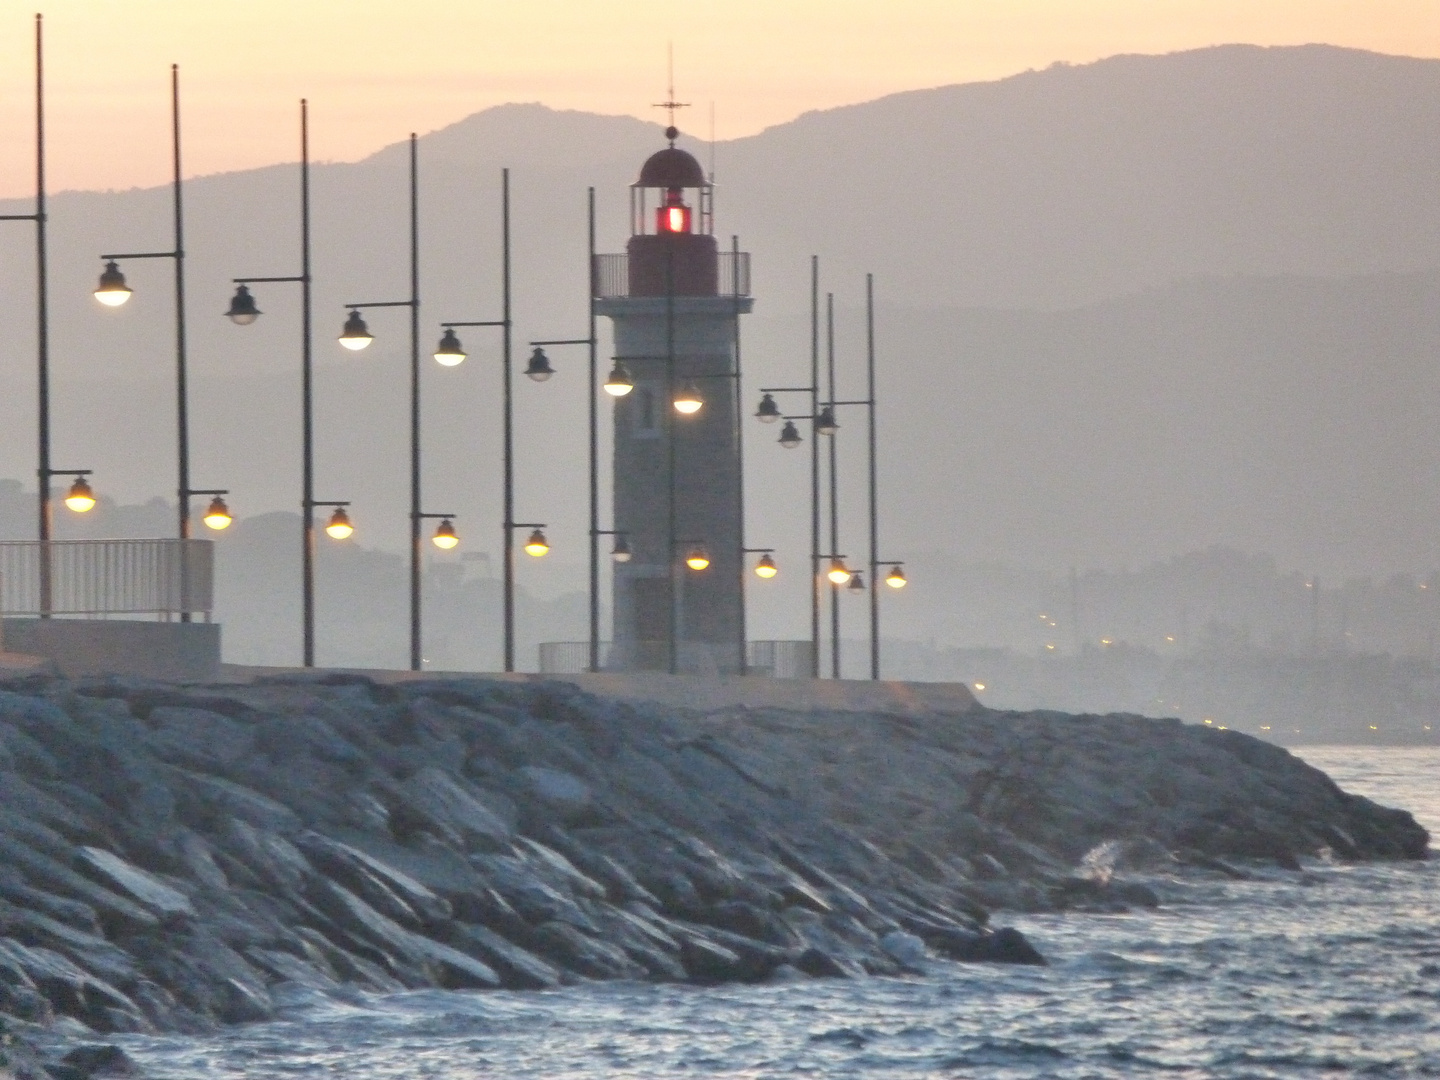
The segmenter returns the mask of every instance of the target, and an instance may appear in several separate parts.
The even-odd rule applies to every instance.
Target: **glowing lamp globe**
[[[537,527],[530,535],[524,546],[525,552],[535,558],[543,557],[551,549],[542,530]]]
[[[827,574],[828,579],[833,583],[837,585],[843,585],[848,583],[852,577],[851,573],[844,565],[842,560],[838,559],[833,559]]]
[[[452,549],[458,545],[459,539],[451,520],[447,518],[442,520],[435,533],[432,537],[432,543],[438,548],[445,550]]]
[[[761,555],[754,568],[755,574],[763,579],[769,579],[775,577],[778,573],[778,567],[770,554],[766,553]]]
[[[685,557],[686,564],[691,570],[700,571],[708,568],[711,561],[706,550],[702,547],[695,547]]]
[[[68,508],[78,513],[83,513],[92,509],[96,504],[96,499],[90,486],[83,476],[75,478],[64,501]]]
[[[630,393],[634,387],[633,380],[628,371],[618,360],[602,385],[605,392],[613,397],[622,397]]]
[[[132,290],[128,288],[125,279],[116,262],[109,260],[99,279],[98,286],[93,295],[105,306],[119,307],[128,301],[132,294]]]
[[[452,328],[446,328],[445,332],[434,353],[434,359],[443,366],[456,366],[465,360],[467,355],[464,351],[457,336]]]
[[[674,408],[679,412],[686,415],[692,415],[698,412],[703,406],[703,401],[697,388],[691,382],[676,395],[673,404]]]
[[[373,337],[369,332],[366,323],[358,310],[352,310],[346,322],[338,339],[341,345],[352,351],[359,351],[365,349],[373,341]]]
[[[885,579],[886,584],[892,588],[897,589],[904,588],[907,583],[907,580],[901,568],[897,566],[891,569]]]
[[[346,540],[354,533],[354,527],[347,513],[342,506],[334,510],[325,528],[326,533],[331,537],[337,540]]]
[[[206,526],[214,530],[219,531],[229,527],[233,519],[223,498],[217,495],[212,500],[202,520]]]

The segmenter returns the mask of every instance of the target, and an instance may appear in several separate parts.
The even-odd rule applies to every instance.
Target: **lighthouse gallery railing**
[[[596,254],[596,298],[624,298],[630,295],[629,257],[626,253]],[[718,295],[748,297],[750,293],[750,252],[738,252],[738,268],[735,263],[736,253],[722,250],[718,255]],[[736,284],[738,270],[738,290]]]

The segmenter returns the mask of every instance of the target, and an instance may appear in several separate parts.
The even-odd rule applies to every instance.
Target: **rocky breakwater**
[[[17,1071],[73,1079],[123,1068],[111,1050],[83,1045],[58,1062],[64,1043],[122,1031],[190,1031],[270,1017],[295,996],[431,987],[545,989],[588,978],[711,982],[900,975],[934,959],[1044,963],[1022,934],[990,926],[989,909],[1155,903],[1152,892],[1111,874],[1124,859],[1177,860],[1243,875],[1237,860],[1260,858],[1288,866],[1325,850],[1348,859],[1425,857],[1427,835],[1406,815],[1349,795],[1282,750],[1240,735],[1139,718],[971,713],[920,718],[837,712],[742,710],[705,714],[598,699],[567,684],[435,679],[383,686],[361,678],[336,676],[211,687],[34,678],[0,689],[0,1017]],[[26,1043],[49,1049],[49,1064],[25,1056]]]

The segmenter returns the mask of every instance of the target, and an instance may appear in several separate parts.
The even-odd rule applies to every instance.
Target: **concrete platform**
[[[30,618],[4,618],[3,639],[7,649],[52,661],[59,673],[70,678],[116,674],[175,681],[210,681],[220,677],[220,624],[110,619]]]
[[[566,681],[598,696],[629,701],[658,703],[704,711],[741,707],[895,713],[905,715],[967,712],[978,704],[967,684],[856,680],[779,679],[759,676],[696,676],[649,672],[540,675],[531,673],[425,672],[366,669],[311,669],[311,673],[342,672],[365,676],[385,684],[437,678],[481,678],[521,682]],[[222,680],[243,683],[264,676],[305,675],[307,669],[223,665]]]

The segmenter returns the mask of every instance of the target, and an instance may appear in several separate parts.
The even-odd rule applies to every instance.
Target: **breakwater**
[[[1423,858],[1428,838],[1410,816],[1349,795],[1285,751],[1239,734],[1139,718],[993,713],[903,715],[737,708],[706,714],[592,697],[567,684],[448,679],[385,685],[336,675],[200,688],[116,680],[15,682],[0,698],[0,1013],[21,1038],[161,1030],[189,1032],[273,1016],[283,986],[341,995],[422,987],[540,989],[593,978],[724,983],[903,974],[935,955],[968,961],[1044,962],[1022,934],[992,925],[991,910],[1112,910],[1156,899],[1125,870],[1178,863],[1237,878],[1251,859],[1285,867],[1321,853],[1350,860]],[[104,1071],[102,1052],[46,1068],[70,1078]]]

